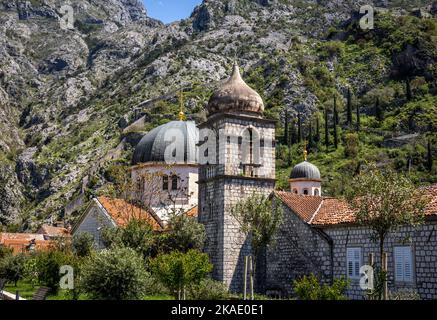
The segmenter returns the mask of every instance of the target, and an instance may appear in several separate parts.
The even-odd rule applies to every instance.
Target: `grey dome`
[[[173,131],[174,129],[179,131],[183,135],[184,147],[184,152],[183,163],[197,163],[197,153],[196,146],[198,142],[198,129],[193,121],[173,121],[155,128],[145,135],[140,141],[136,147],[133,155],[132,164],[136,165],[140,163],[155,162],[165,162],[165,155],[166,147],[173,143],[168,139],[172,137],[165,134]]]
[[[291,172],[290,178],[293,179],[301,179],[316,180],[320,180],[321,178],[320,172],[318,168],[314,165],[307,161],[303,161],[305,162],[300,163],[293,168]]]

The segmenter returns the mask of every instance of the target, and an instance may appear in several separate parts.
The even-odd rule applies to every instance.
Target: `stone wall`
[[[429,221],[422,225],[416,228],[410,227],[404,227],[396,232],[389,235],[385,242],[385,251],[388,257],[388,284],[390,292],[396,292],[402,289],[411,289],[417,292],[422,299],[437,299],[437,221]],[[375,262],[379,262],[380,257],[378,243],[372,242],[369,238],[371,231],[363,227],[341,228],[326,228],[325,231],[333,240],[334,244],[334,277],[346,276],[346,247],[361,247],[363,256],[363,264],[368,264],[369,253],[373,253],[375,257]],[[413,258],[413,283],[397,283],[395,279],[394,256],[394,246],[411,246]],[[363,299],[363,292],[360,287],[358,280],[352,280],[348,296],[354,299]]]
[[[230,209],[238,202],[254,193],[268,195],[274,190],[275,166],[275,159],[274,144],[265,142],[274,138],[275,123],[256,118],[235,116],[224,116],[208,123],[206,127],[216,132],[216,160],[215,164],[202,165],[199,169],[199,221],[205,225],[207,236],[205,250],[209,255],[214,267],[213,276],[216,280],[223,281],[232,292],[243,292],[244,264],[244,256],[251,254],[250,241],[239,231],[240,227],[230,213]],[[257,159],[260,166],[254,167],[254,175],[246,175],[241,165],[244,162],[244,146],[238,142],[248,128],[252,128],[265,140],[262,152],[262,157]]]
[[[292,281],[312,273],[317,274],[324,282],[330,282],[332,273],[333,278],[347,277],[346,260],[346,251],[348,247],[360,247],[362,255],[362,265],[368,264],[370,252],[374,254],[374,260],[379,266],[379,244],[370,240],[371,231],[367,228],[356,226],[341,226],[319,229],[310,226],[293,213],[286,207],[284,207],[284,220],[276,236],[276,244],[267,250],[267,264],[266,287],[267,291],[280,291],[282,295],[288,296],[292,294]],[[421,299],[437,299],[437,221],[429,221],[416,228],[409,226],[404,227],[389,235],[385,242],[385,251],[388,256],[388,286],[391,294],[405,289],[415,291],[420,295]],[[394,250],[395,246],[411,246],[413,259],[413,283],[399,283],[395,281]],[[360,288],[358,279],[350,279],[350,285],[347,294],[350,299],[364,299],[364,291]],[[332,242],[332,254],[330,242],[329,238]]]
[[[283,204],[283,221],[275,236],[274,241],[268,248],[266,262],[267,260],[266,291],[275,292],[281,296],[291,296],[293,291],[293,281],[300,278],[304,275],[314,273],[327,282],[331,279],[331,258],[330,247],[327,240],[315,229],[311,227],[290,210],[290,209]]]

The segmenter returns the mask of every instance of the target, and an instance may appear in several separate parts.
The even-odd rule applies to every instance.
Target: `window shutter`
[[[361,248],[347,248],[347,273],[348,277],[353,278],[358,278],[360,277],[361,257]]]
[[[409,247],[404,247],[404,281],[408,282],[412,282],[413,281],[412,268],[412,255],[411,248]]]
[[[412,251],[411,247],[394,247],[395,263],[395,277],[396,281],[409,282],[413,282],[413,276],[412,255]]]
[[[395,275],[396,281],[403,281],[404,277],[403,270],[403,252],[402,247],[396,247],[394,248],[395,254]]]

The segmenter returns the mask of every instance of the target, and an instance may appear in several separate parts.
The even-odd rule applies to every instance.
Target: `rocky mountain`
[[[284,109],[294,117],[300,112],[307,122],[332,101],[334,94],[339,97],[339,107],[343,108],[346,89],[352,86],[357,102],[370,106],[372,96],[381,96],[388,113],[415,107],[402,100],[401,93],[405,74],[413,80],[418,95],[435,107],[435,14],[436,4],[429,1],[373,1],[382,26],[370,33],[357,30],[358,9],[368,1],[336,0],[206,0],[196,8],[188,19],[166,25],[149,17],[139,0],[105,0],[67,1],[73,12],[74,28],[63,29],[60,22],[65,16],[65,2],[56,0],[0,1],[0,211],[0,223],[28,229],[45,219],[66,217],[72,220],[87,197],[99,192],[111,178],[116,164],[128,163],[132,147],[141,135],[152,127],[170,120],[177,112],[177,91],[183,88],[189,116],[199,121],[205,117],[203,108],[212,90],[228,73],[233,61],[237,58],[248,82],[260,92],[267,105],[266,115],[279,120],[278,137],[283,134]],[[398,18],[404,21],[407,34],[399,34],[392,28]],[[369,118],[368,128],[388,130],[390,123],[370,123],[373,118]],[[405,131],[429,132],[420,121]],[[418,25],[420,34],[409,34],[409,24]],[[402,59],[413,64],[412,72],[396,66],[406,66]],[[279,164],[279,176],[288,166]],[[338,154],[334,152],[331,161],[335,161]],[[411,37],[398,42],[400,36]]]

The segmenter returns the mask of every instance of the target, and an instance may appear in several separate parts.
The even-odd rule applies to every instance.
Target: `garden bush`
[[[212,270],[212,265],[209,261],[208,255],[196,250],[189,250],[186,254],[178,251],[174,251],[168,254],[164,254],[158,255],[155,259],[150,261],[150,267],[152,271],[152,274],[174,294],[176,298],[180,299],[182,293],[187,286],[200,283],[200,281],[206,277]]]
[[[219,281],[216,281],[210,278],[206,278],[202,280],[197,284],[189,285],[188,294],[188,299],[193,300],[224,300],[229,299],[230,295],[227,289],[225,284]]]
[[[293,289],[297,299],[302,300],[346,300],[345,292],[348,286],[348,282],[343,279],[335,279],[332,286],[325,284],[321,284],[318,278],[313,274],[309,276],[304,276],[302,279],[294,281],[294,289]]]
[[[82,267],[81,278],[81,287],[91,299],[106,300],[127,300],[140,299],[145,292],[145,283],[147,274],[142,256],[132,249],[124,247],[116,247],[96,253],[94,253],[87,259]]]
[[[18,281],[24,277],[24,268],[26,257],[22,254],[14,255],[10,254],[12,255],[7,255],[0,260],[0,278],[4,278],[9,282],[13,282],[16,286]]]
[[[81,233],[79,234],[74,236],[73,239],[73,249],[76,255],[80,257],[85,257],[90,255],[94,247],[94,240],[93,236],[89,233]]]

